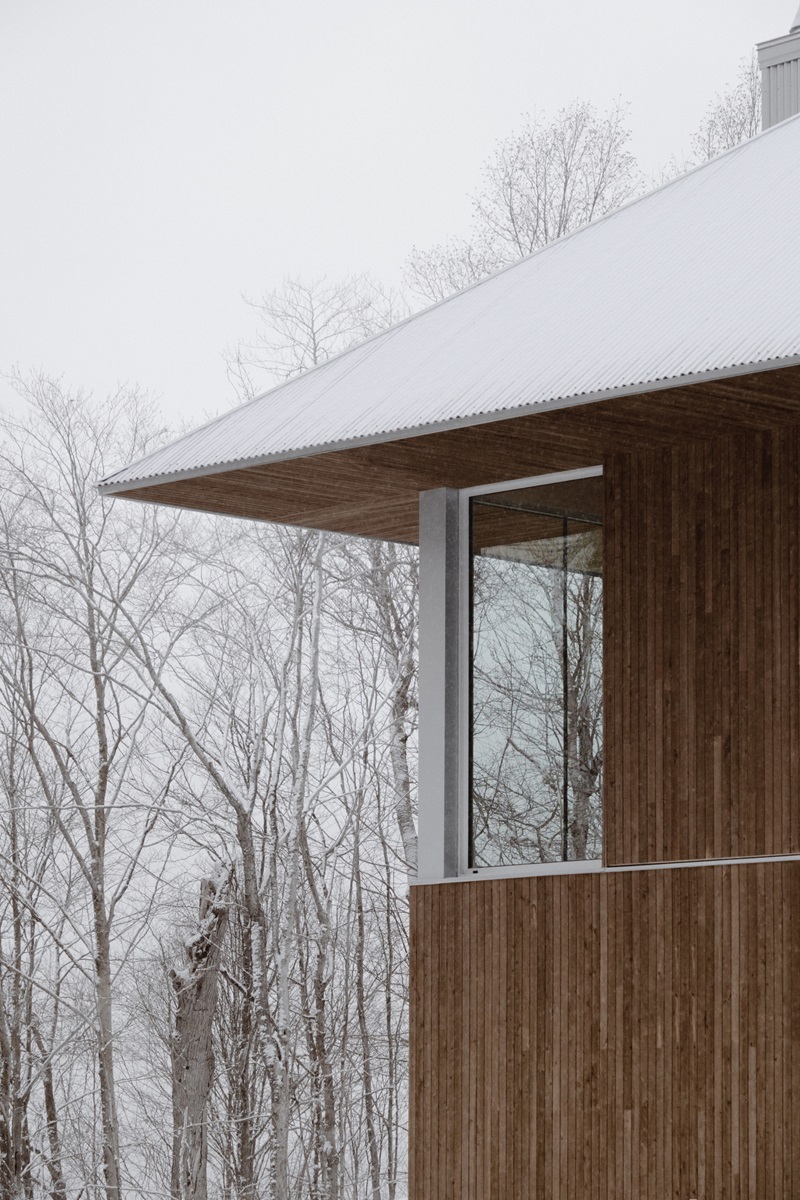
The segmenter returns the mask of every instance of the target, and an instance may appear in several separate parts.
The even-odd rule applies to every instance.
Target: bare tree
[[[693,165],[702,163],[756,135],[761,128],[761,77],[756,51],[748,58],[742,59],[739,66],[736,82],[714,100],[692,139]]]
[[[150,572],[166,525],[160,514],[130,511],[110,517],[109,506],[98,499],[94,484],[105,468],[104,453],[129,457],[145,449],[149,422],[145,406],[135,395],[121,394],[102,407],[43,378],[16,381],[29,415],[18,422],[5,422],[6,446],[2,456],[4,507],[0,559],[0,678],[10,711],[24,732],[24,749],[53,838],[60,873],[76,871],[90,918],[86,928],[71,927],[78,946],[59,943],[76,971],[91,983],[103,1170],[107,1198],[119,1200],[123,1187],[113,993],[115,976],[141,935],[148,905],[138,923],[127,905],[170,787],[171,769],[153,771],[141,745],[153,723],[149,697],[130,688],[135,679],[123,666],[117,628],[123,603],[145,627],[161,601],[161,582]],[[53,917],[37,904],[35,918],[57,942],[58,903]],[[124,943],[114,943],[113,930],[122,921],[127,931]],[[147,876],[157,878],[157,864],[148,860]]]
[[[255,336],[226,353],[229,377],[240,397],[249,399],[269,384],[280,382],[304,371],[379,332],[406,315],[407,309],[401,297],[390,289],[386,289],[364,273],[333,281],[324,278],[306,281],[296,277],[286,278],[280,287],[267,292],[259,300],[247,300],[259,320]]]
[[[416,726],[417,637],[418,560],[416,555],[389,544],[375,543],[369,547],[370,569],[368,592],[376,612],[391,691],[390,755],[395,801],[395,813],[409,874],[417,875],[417,843],[413,778],[410,764],[409,743]]]
[[[405,280],[411,291],[424,300],[436,301],[463,287],[575,230],[630,199],[641,187],[641,177],[629,147],[630,137],[624,108],[619,102],[606,113],[600,113],[589,103],[576,101],[559,112],[553,121],[528,117],[519,131],[499,141],[483,169],[482,186],[472,198],[473,230],[470,239],[455,239],[427,250],[414,249],[406,264]]]
[[[330,1200],[350,1193],[363,1152],[371,1156],[371,1169],[396,1187],[402,1138],[405,937],[402,933],[405,883],[391,748],[396,729],[406,739],[414,725],[398,726],[397,695],[412,696],[413,661],[401,637],[413,618],[413,590],[400,588],[401,569],[396,560],[397,653],[406,679],[395,679],[371,580],[373,548],[297,531],[208,523],[196,578],[170,624],[182,631],[178,640],[163,638],[169,661],[131,634],[130,651],[164,715],[191,747],[193,767],[184,771],[197,821],[234,849],[237,865],[229,952],[222,966],[217,1032],[220,1073],[215,1085],[213,1147],[228,1195],[245,1198],[257,1194]],[[393,938],[388,975],[372,970],[372,953],[384,954],[388,928]],[[351,871],[356,858],[362,880],[360,913]],[[410,801],[411,773],[407,763],[399,799]],[[353,556],[363,577],[352,587]],[[365,882],[365,871],[382,879],[379,887]]]
[[[3,877],[7,881],[0,892],[0,1102],[0,1198],[10,1200],[31,1195],[33,1163],[35,1153],[30,1102],[35,1070],[35,1046],[32,1035],[37,952],[42,953],[35,916],[44,858],[49,858],[49,846],[37,847],[38,823],[28,810],[36,791],[22,745],[24,733],[12,704],[3,710],[0,775],[3,797],[2,820]],[[59,1172],[58,1158],[54,1169]]]
[[[756,51],[751,56],[741,60],[735,81],[722,93],[716,96],[691,139],[691,150],[690,154],[674,155],[652,178],[653,187],[664,184],[726,151],[732,149],[760,132],[762,105],[761,77]]]
[[[169,657],[142,638],[137,623],[130,622],[127,645],[145,688],[150,688],[163,716],[185,740],[197,768],[226,807],[240,862],[247,975],[242,982],[270,1087],[270,1187],[275,1196],[289,1196],[293,1073],[297,1033],[292,1001],[298,907],[302,873],[302,825],[309,796],[317,699],[324,539],[315,534],[288,533],[282,538],[286,553],[281,564],[290,601],[283,646],[261,612],[247,603],[255,595],[262,596],[263,581],[245,580],[244,529],[238,543],[239,563],[232,561],[230,538],[219,537],[221,569],[216,578],[217,593],[206,569],[198,594],[204,598],[202,608],[192,607],[193,620],[182,625],[183,637],[169,642]],[[240,1170],[251,1183],[239,1195],[255,1195],[254,1163],[240,1162]],[[256,552],[263,536],[253,532]]]
[[[361,274],[335,282],[287,279],[282,287],[264,295],[253,307],[259,312],[261,327],[255,346],[239,348],[228,364],[248,395],[253,393],[252,381],[245,369],[254,366],[280,381],[320,363],[391,324],[407,311],[402,299]],[[394,546],[374,543],[364,558],[354,549],[345,555],[346,592],[354,603],[360,595],[368,597],[372,606],[370,619],[363,612],[357,619],[378,620],[381,645],[393,690],[391,755],[396,791],[396,815],[411,873],[416,870],[416,833],[413,809],[412,782],[407,748],[410,731],[409,718],[415,707],[414,688],[416,676],[416,557],[406,553],[400,559]]]
[[[3,514],[0,673],[10,747],[19,754],[8,774],[2,853],[13,862],[22,843],[11,827],[21,812],[42,819],[34,831],[46,863],[23,857],[27,867],[2,881],[0,896],[21,934],[2,953],[24,984],[19,1005],[3,1006],[21,1066],[7,1080],[10,1128],[31,1128],[13,1168],[23,1187],[34,1187],[44,1165],[55,1197],[98,1187],[152,1190],[165,1175],[156,1113],[138,1118],[120,1097],[160,1101],[164,1091],[135,1076],[143,1067],[169,1081],[170,1039],[165,1025],[146,1064],[133,1016],[144,992],[140,967],[124,977],[136,948],[160,962],[158,921],[170,894],[179,902],[177,841],[238,860],[232,943],[222,967],[223,1014],[238,1008],[215,1097],[211,1172],[232,1196],[340,1197],[349,1193],[368,1154],[372,1178],[395,1194],[403,1145],[404,861],[413,857],[413,778],[406,745],[414,729],[413,590],[403,585],[406,562],[373,546],[305,533],[213,521],[181,523],[145,508],[106,505],[94,493],[97,412],[86,401],[39,381],[33,391],[34,421],[8,429]],[[95,676],[100,675],[108,755],[97,752]],[[180,1032],[194,1022],[192,986],[177,995]],[[208,1060],[200,1055],[192,1102],[196,1116],[209,1078]],[[36,978],[27,966],[26,920],[39,941]],[[235,1062],[239,1071],[237,1103],[219,1107]],[[97,1070],[99,1046],[109,1050],[112,1073]],[[357,605],[340,603],[357,571]],[[118,409],[106,414],[118,434],[126,429]],[[357,849],[359,899],[354,898],[351,866]],[[117,1140],[108,1144],[109,1094]],[[400,815],[408,824],[405,853],[399,844]],[[86,627],[99,629],[95,659]],[[32,1108],[26,1077],[39,1088]],[[93,1046],[96,1067],[79,1055]],[[181,1163],[193,1158],[184,1138]],[[383,968],[390,931],[389,972]]]

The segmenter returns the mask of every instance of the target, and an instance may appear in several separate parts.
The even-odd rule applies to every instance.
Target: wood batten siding
[[[800,862],[518,879],[412,888],[410,1200],[710,1200],[789,1200],[800,1191]]]
[[[605,627],[605,855],[609,865],[800,853],[800,432],[794,427],[776,432],[758,432],[670,449],[613,456],[606,462]]]
[[[765,430],[800,421],[800,366],[533,413],[416,436],[396,436],[384,442],[308,455],[300,452],[291,459],[141,487],[134,481],[118,494],[145,501],[412,543],[418,540],[418,494],[422,491],[443,487],[467,488],[548,473],[598,465],[605,456],[641,447],[656,448],[673,445],[676,441],[712,437],[739,429]]]

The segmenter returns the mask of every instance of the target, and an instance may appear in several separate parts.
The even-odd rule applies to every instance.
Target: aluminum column
[[[452,489],[436,489],[420,495],[419,740],[418,882],[437,881],[459,875],[463,834],[462,796],[467,763],[464,713],[465,685],[463,665],[466,631],[466,575],[464,570],[465,532],[459,492]]]

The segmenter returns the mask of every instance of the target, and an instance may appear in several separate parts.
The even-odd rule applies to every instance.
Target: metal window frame
[[[460,875],[475,879],[483,878],[513,877],[532,873],[546,875],[572,873],[583,873],[602,864],[599,860],[586,860],[592,864],[561,860],[551,863],[517,864],[505,867],[474,867],[469,863],[469,844],[471,796],[471,654],[472,648],[471,625],[471,501],[479,497],[590,478],[603,477],[603,466],[598,466],[551,473],[505,482],[499,485],[485,485],[462,490],[460,494],[463,549],[461,592],[462,619],[464,630],[461,641],[461,681],[460,694],[463,693],[461,715],[462,725],[461,740],[466,749],[461,792],[462,832],[459,861]]]
[[[602,476],[602,465],[510,480],[463,489],[434,489],[420,494],[419,758],[418,854],[417,883],[539,874],[581,873],[601,868],[601,862],[581,863],[523,864],[508,868],[469,867],[470,764],[471,586],[470,502],[475,497]]]

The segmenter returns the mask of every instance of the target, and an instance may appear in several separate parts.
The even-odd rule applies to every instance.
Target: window
[[[471,743],[469,835],[469,865],[472,869],[600,859],[602,832],[602,543],[603,485],[599,468],[531,486],[531,481],[476,495],[470,500],[471,578]]]

